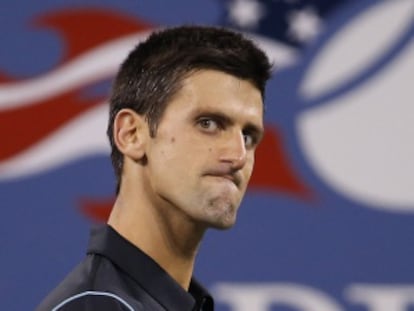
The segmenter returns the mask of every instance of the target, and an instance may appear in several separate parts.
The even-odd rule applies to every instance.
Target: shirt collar
[[[88,254],[93,253],[105,256],[121,269],[129,275],[138,283],[156,300],[168,310],[213,310],[213,302],[212,298],[206,290],[194,279],[192,279],[188,293],[171,277],[151,258],[134,245],[124,238],[111,227],[107,225],[98,228],[92,229],[88,250]]]

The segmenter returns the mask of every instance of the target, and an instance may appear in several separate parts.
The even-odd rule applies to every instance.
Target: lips
[[[229,169],[225,170],[215,169],[217,170],[212,170],[207,172],[205,175],[206,176],[216,177],[227,181],[231,181],[238,189],[241,183],[241,177],[239,172],[231,172]]]

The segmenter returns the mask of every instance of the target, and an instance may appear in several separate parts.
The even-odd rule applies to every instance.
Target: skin
[[[184,80],[181,88],[168,105],[159,123],[155,137],[151,137],[145,118],[128,109],[120,110],[114,122],[114,136],[116,144],[124,156],[124,163],[121,188],[108,223],[122,235],[151,257],[184,288],[188,290],[198,246],[206,229],[211,228],[227,229],[236,222],[237,211],[244,194],[254,166],[254,152],[263,135],[263,105],[260,91],[249,82],[219,71],[211,70],[200,70],[190,75]]]

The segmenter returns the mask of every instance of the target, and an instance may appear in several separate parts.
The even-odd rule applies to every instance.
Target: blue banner
[[[91,225],[105,221],[114,198],[115,183],[109,157],[109,146],[105,134],[108,110],[107,99],[112,79],[121,62],[132,48],[154,30],[186,23],[225,26],[242,32],[262,47],[274,64],[274,75],[267,88],[265,124],[267,133],[257,153],[255,171],[239,213],[236,226],[228,231],[209,231],[202,244],[195,268],[196,277],[214,294],[218,311],[363,311],[408,311],[414,308],[414,41],[414,2],[410,0],[310,0],[142,1],[120,0],[56,1],[43,0],[31,1],[2,0],[0,7],[0,207],[0,310],[32,310],[53,287],[83,258]]]

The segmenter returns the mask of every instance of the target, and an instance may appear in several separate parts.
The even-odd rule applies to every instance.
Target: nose
[[[230,163],[233,170],[238,170],[244,167],[246,163],[247,159],[247,152],[245,144],[244,137],[243,133],[239,132],[237,133],[233,133],[227,137],[223,143],[224,145],[220,160],[223,162]]]

